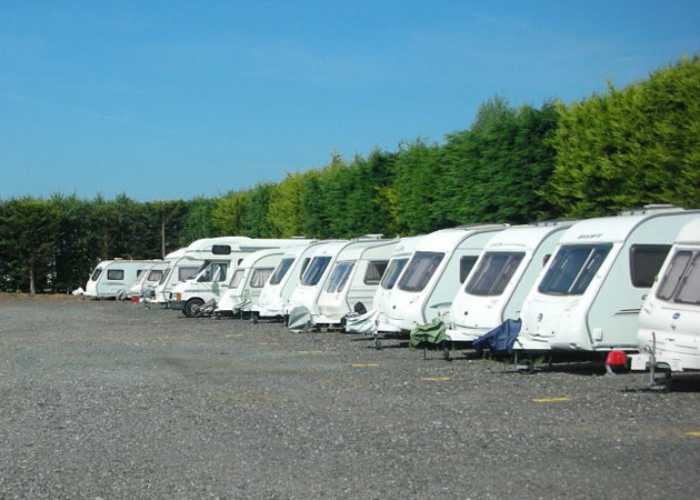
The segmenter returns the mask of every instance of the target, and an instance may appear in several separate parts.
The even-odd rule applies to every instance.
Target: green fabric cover
[[[446,323],[439,317],[434,319],[430,324],[419,325],[410,332],[410,339],[409,344],[411,348],[416,348],[423,343],[438,344],[449,340],[446,334]]]

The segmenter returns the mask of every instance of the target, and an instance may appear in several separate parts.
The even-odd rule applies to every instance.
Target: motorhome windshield
[[[270,280],[270,285],[278,285],[282,280],[294,262],[295,258],[283,258],[280,262]]]
[[[307,269],[304,273],[301,280],[301,284],[305,286],[315,286],[321,278],[331,260],[331,256],[320,256],[318,257],[314,257]]]
[[[473,276],[469,281],[466,288],[466,292],[473,295],[486,296],[497,296],[501,295],[512,278],[525,255],[523,252],[487,252],[482,258]]]
[[[343,289],[354,266],[354,261],[346,261],[342,262],[338,262],[335,267],[328,281],[329,281],[325,292],[332,293],[340,292]]]
[[[102,268],[99,268],[99,267],[95,269],[91,277],[91,281],[97,281],[100,276],[102,272]]]
[[[258,289],[263,288],[272,274],[275,268],[258,268],[254,270],[250,280],[250,287]]]
[[[234,274],[231,280],[230,287],[230,288],[235,289],[240,285],[243,279],[246,270],[244,269],[237,269],[234,273]]]
[[[221,282],[225,281],[226,277],[226,272],[228,267],[227,263],[214,262],[210,262],[199,274],[197,278],[197,282]]]
[[[552,295],[580,295],[585,292],[594,276],[604,261],[612,247],[611,243],[599,245],[563,245],[556,254],[538,289],[542,293]]]
[[[402,290],[412,292],[419,292],[423,290],[439,266],[445,255],[444,253],[438,252],[434,252],[416,251],[406,270],[401,277],[398,287]]]
[[[676,252],[673,256],[671,262],[667,268],[657,292],[657,296],[660,300],[692,304],[700,304],[700,252],[694,252],[682,250]]]
[[[408,261],[408,258],[392,259],[385,273],[381,282],[382,288],[389,290],[393,288],[397,280]]]
[[[148,281],[154,282],[155,281],[160,281],[161,278],[163,274],[163,270],[151,270],[148,274],[147,278],[145,279]]]

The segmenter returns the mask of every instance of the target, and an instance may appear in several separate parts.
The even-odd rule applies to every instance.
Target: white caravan
[[[575,222],[545,222],[535,224],[510,227],[494,235],[486,245],[465,285],[459,289],[452,303],[446,335],[454,342],[470,342],[500,325],[508,319],[519,320],[523,302],[546,263],[554,252],[561,236]]]
[[[156,263],[140,274],[140,276],[133,286],[128,290],[128,297],[142,297],[146,295],[149,290],[153,291],[159,283],[165,271],[170,264],[164,261]]]
[[[647,369],[650,362],[655,361],[655,367],[672,372],[700,370],[700,218],[696,218],[682,228],[659,274],[661,278],[657,280],[649,293],[640,313],[638,337],[640,355],[632,355],[632,369]]]
[[[291,294],[287,307],[286,315],[289,316],[293,310],[301,316],[310,315],[309,321],[319,314],[317,300],[325,284],[338,255],[349,242],[348,240],[326,241],[312,247],[309,252],[304,254],[304,258],[309,258],[309,262],[299,282]]]
[[[205,262],[198,274],[193,278],[177,285],[173,288],[174,301],[169,302],[172,309],[181,309],[185,316],[192,317],[199,308],[209,301],[217,301],[228,288],[234,271],[244,257],[253,252],[264,249],[273,249],[302,244],[309,240],[291,239],[256,239],[245,237],[223,237],[210,239],[200,256]]]
[[[439,230],[419,238],[415,245],[415,249],[408,264],[390,293],[388,299],[378,307],[377,332],[392,333],[408,332],[418,325],[426,324],[448,309],[459,287],[464,282],[489,239],[496,233],[503,230],[508,225],[500,224],[466,226]]]
[[[103,261],[98,264],[92,273],[86,285],[85,292],[85,296],[92,298],[126,298],[129,290],[138,279],[142,273],[154,265],[163,261],[154,261],[132,260],[115,259]]]
[[[331,241],[316,241],[300,246],[285,248],[285,253],[270,279],[263,288],[256,304],[253,305],[252,310],[255,318],[271,319],[276,318],[285,318],[289,310],[289,301],[309,263],[316,254],[317,248]]]
[[[376,318],[379,310],[384,310],[387,306],[391,291],[408,263],[418,241],[420,236],[400,238],[399,242],[394,246],[386,271],[384,273],[379,285],[376,289],[372,302],[372,309],[366,314],[356,316],[346,324],[346,333],[360,333],[369,334],[376,333]]]
[[[346,316],[351,313],[365,314],[373,308],[373,299],[377,288],[386,270],[391,256],[399,240],[354,240],[347,243],[339,253],[330,275],[317,300],[319,315],[311,317],[313,324],[318,325],[337,326],[342,324]]]
[[[648,206],[641,210],[625,212],[619,216],[596,218],[576,223],[562,235],[557,250],[524,301],[521,314],[522,326],[514,345],[515,350],[536,351],[560,350],[569,351],[607,351],[613,349],[636,350],[639,311],[666,257],[672,243],[681,227],[699,214],[698,210],[689,211],[667,206]]]
[[[263,288],[279,264],[284,254],[284,249],[259,250],[246,256],[237,267],[233,274],[227,291],[223,294],[216,310],[218,316],[238,313],[249,312],[257,301]]]

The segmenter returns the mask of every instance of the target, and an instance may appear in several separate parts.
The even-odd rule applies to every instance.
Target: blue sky
[[[175,1],[110,2],[0,1],[0,198],[23,195],[45,196],[58,191],[90,198],[99,192],[109,197],[122,192],[141,200],[215,195],[324,164],[334,149],[347,157],[376,148],[394,149],[401,140],[421,137],[438,141],[448,132],[468,128],[480,103],[498,93],[514,104],[540,104],[548,98],[579,99],[604,88],[608,79],[619,86],[644,78],[654,69],[700,50],[700,4],[696,1],[504,1],[500,2],[384,1],[179,2]]]

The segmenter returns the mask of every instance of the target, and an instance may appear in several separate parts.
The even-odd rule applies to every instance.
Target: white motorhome
[[[625,212],[619,216],[589,219],[576,223],[563,234],[556,251],[524,301],[521,314],[522,326],[513,349],[525,351],[547,351],[551,349],[567,351],[607,351],[613,349],[636,350],[639,311],[680,228],[698,215],[699,211],[665,206],[648,206],[641,210]]]
[[[263,288],[257,302],[252,308],[254,318],[271,319],[284,319],[289,312],[289,301],[309,263],[316,254],[316,249],[320,246],[330,242],[328,241],[314,241],[305,245],[285,248],[285,253],[270,279]]]
[[[330,275],[317,299],[318,315],[312,317],[312,323],[316,325],[336,326],[342,324],[345,317],[350,313],[364,314],[373,308],[373,299],[377,288],[388,266],[390,257],[399,240],[354,240],[346,244],[338,254]]]
[[[163,261],[130,260],[117,259],[103,261],[98,264],[92,273],[85,287],[85,296],[92,298],[127,298],[129,290],[144,272],[154,265]]]
[[[205,262],[203,258],[211,249],[212,244],[210,239],[196,240],[186,247],[175,251],[167,255],[165,259],[169,264],[155,289],[154,297],[146,300],[167,306],[174,298],[173,291],[175,286],[192,278],[200,271]]]
[[[223,237],[210,239],[208,245],[200,255],[205,262],[198,274],[190,280],[175,286],[173,290],[174,300],[170,302],[170,308],[182,310],[185,316],[192,317],[199,308],[209,301],[218,301],[223,293],[227,290],[235,269],[248,254],[263,249],[275,249],[302,244],[308,241],[299,239],[257,239],[245,237]]]
[[[244,257],[233,273],[228,289],[222,296],[215,312],[219,316],[249,312],[256,303],[264,287],[284,256],[284,249],[270,249],[254,252]]]
[[[150,290],[154,290],[162,278],[163,274],[170,264],[164,261],[154,264],[142,273],[134,285],[128,290],[128,298],[137,297],[142,297]]]
[[[415,244],[415,249],[408,264],[385,302],[378,304],[377,331],[384,333],[398,333],[410,331],[418,325],[426,324],[442,313],[448,310],[458,289],[464,282],[489,239],[496,233],[507,227],[504,223],[483,225],[465,226],[440,230],[421,237]]]
[[[700,218],[696,218],[684,226],[679,233],[654,285],[648,295],[640,312],[638,338],[640,354],[632,356],[632,369],[646,370],[652,362],[656,367],[668,372],[677,372],[700,370]]]
[[[543,222],[535,224],[510,227],[496,234],[490,239],[479,258],[465,285],[459,289],[452,303],[446,335],[454,342],[470,342],[500,325],[508,319],[519,320],[523,302],[546,263],[554,252],[561,236],[575,222]]]

